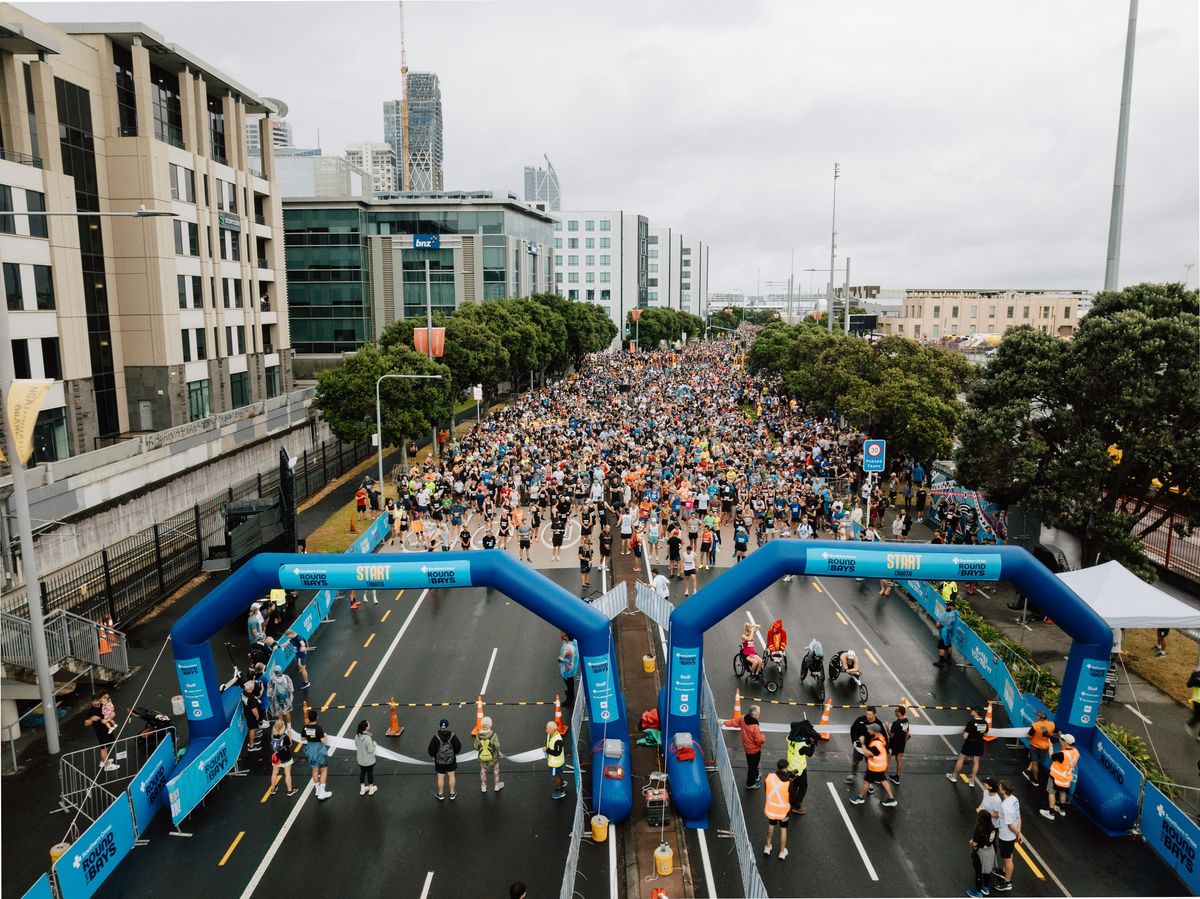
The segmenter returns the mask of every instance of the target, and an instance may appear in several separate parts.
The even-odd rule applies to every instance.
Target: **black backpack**
[[[449,766],[455,762],[455,754],[451,740],[444,740],[439,736],[440,743],[436,751],[434,762],[438,765],[441,766]]]

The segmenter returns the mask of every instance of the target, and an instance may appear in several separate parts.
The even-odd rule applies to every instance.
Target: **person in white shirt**
[[[657,569],[655,569],[653,578],[651,584],[657,596],[664,601],[669,601],[670,591],[670,581]]]
[[[627,507],[620,516],[620,531],[622,542],[622,555],[628,555],[630,551],[630,540],[632,536],[634,516],[632,510]]]
[[[1021,823],[1019,802],[1012,792],[1011,784],[1006,780],[1001,780],[998,786],[1001,803],[1001,810],[997,840],[998,853],[1001,859],[1003,881],[993,884],[992,891],[1005,892],[1012,890],[1012,878],[1014,865],[1013,854],[1016,843],[1021,834]]]
[[[893,539],[897,541],[903,540],[903,520],[904,516],[902,514],[898,514],[893,521],[892,526],[892,531]]]

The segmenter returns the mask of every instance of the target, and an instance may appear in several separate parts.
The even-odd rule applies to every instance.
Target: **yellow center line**
[[[1036,878],[1040,880],[1045,880],[1045,876],[1038,866],[1032,860],[1021,845],[1020,841],[1016,841],[1014,847],[1029,867]]]
[[[336,692],[332,692],[320,710],[321,712],[325,712],[332,704],[334,699],[336,696]]]
[[[385,611],[381,619],[381,623],[385,623],[390,615],[392,610],[388,609],[390,610]]]
[[[353,660],[344,674],[344,678],[348,678],[356,666],[358,660]]]
[[[219,862],[219,866],[224,866],[244,836],[246,831],[239,831],[226,852]]]
[[[268,787],[261,800],[260,799],[261,803],[266,803],[268,800],[276,783],[272,782],[268,785]]]
[[[842,615],[840,611],[835,611],[836,616],[843,625],[848,626],[850,625],[846,618]]]
[[[960,773],[959,776],[961,780],[965,783],[969,783],[969,779],[965,773]]]
[[[910,711],[914,718],[920,718],[920,713],[915,706],[910,703],[908,706],[909,711]],[[902,703],[906,698],[907,697],[902,697]]]
[[[364,649],[369,648],[370,644],[371,644],[375,637],[375,633],[372,633],[365,642],[363,646]]]
[[[878,661],[874,656],[869,649],[865,648],[864,650],[872,662],[877,666],[880,665]]]
[[[399,601],[402,597],[404,593],[404,589],[400,589],[397,593],[395,597],[395,601]]]

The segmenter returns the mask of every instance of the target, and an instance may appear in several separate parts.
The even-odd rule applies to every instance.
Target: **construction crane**
[[[408,70],[406,54],[404,22],[404,5],[403,0],[399,0],[400,23],[401,59],[401,72],[402,78],[400,119],[402,156],[401,163],[400,190],[403,191],[411,189],[409,137],[408,89],[407,84]]]

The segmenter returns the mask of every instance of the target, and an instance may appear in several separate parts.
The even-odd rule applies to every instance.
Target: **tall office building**
[[[557,175],[548,158],[544,157],[546,161],[546,169],[535,166],[525,166],[524,171],[524,197],[526,202],[536,205],[545,211],[561,211],[561,195]]]
[[[443,117],[439,78],[435,73],[410,72],[407,76],[406,89],[408,100],[409,170],[403,178],[399,189],[417,191],[439,191],[444,188],[443,165]],[[397,160],[398,168],[403,168],[403,134],[401,126],[401,100],[384,101],[384,139],[392,148]]]
[[[277,396],[291,387],[288,319],[283,293],[282,209],[273,177],[274,149],[269,130],[274,104],[140,23],[48,25],[6,4],[0,34],[0,257],[18,377],[49,378],[54,382],[37,421],[37,461],[51,461],[93,450],[130,433],[160,430]],[[260,113],[260,159],[246,154],[247,118]],[[98,213],[93,216],[35,216],[34,211]],[[136,217],[141,208],[173,213],[173,217]]]
[[[346,159],[354,166],[372,174],[372,192],[377,193],[393,193],[399,190],[397,175],[398,168],[396,156],[388,143],[364,142],[349,145],[346,150]]]

